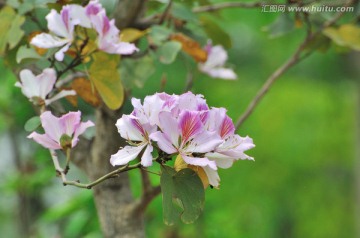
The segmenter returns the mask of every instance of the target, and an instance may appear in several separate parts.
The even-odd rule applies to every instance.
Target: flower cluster
[[[228,68],[224,68],[224,64],[225,64],[228,58],[228,55],[224,48],[220,45],[213,46],[210,40],[207,45],[204,48],[208,55],[206,62],[202,63],[199,63],[199,70],[204,73],[205,73],[214,78],[218,78],[230,80],[233,80],[237,78],[237,76],[233,70]]]
[[[124,115],[117,121],[116,125],[121,136],[129,141],[129,145],[122,148],[115,154],[111,156],[110,162],[113,166],[118,165],[124,165],[140,156],[142,165],[147,167],[152,165],[153,159],[152,152],[155,148],[171,157],[176,155],[175,169],[179,169],[187,167],[192,169],[200,173],[205,173],[207,178],[207,183],[218,188],[220,179],[216,168],[229,168],[235,160],[242,159],[247,159],[254,160],[243,152],[254,147],[252,139],[248,137],[244,137],[234,134],[235,128],[231,119],[227,116],[225,108],[209,108],[205,100],[202,95],[196,95],[190,92],[178,96],[160,93],[151,96],[147,96],[142,104],[140,100],[133,98],[132,103],[134,110],[130,115]]]
[[[40,118],[42,126],[45,130],[45,134],[39,134],[35,132],[31,133],[28,137],[34,140],[46,148],[55,150],[60,149],[67,150],[65,149],[73,148],[79,141],[78,137],[89,127],[94,126],[94,123],[90,121],[85,122],[81,122],[81,112],[70,112],[66,114],[59,118],[54,116],[50,111],[46,111],[41,114]]]
[[[64,58],[64,54],[69,48],[75,39],[74,32],[76,26],[95,29],[98,35],[97,43],[99,49],[111,54],[131,54],[138,50],[134,44],[124,42],[120,42],[119,35],[120,31],[115,25],[114,19],[110,20],[106,15],[106,11],[97,0],[91,0],[88,5],[84,7],[75,4],[65,5],[59,13],[53,9],[46,17],[50,34],[44,33],[37,35],[31,40],[31,44],[41,48],[48,48],[63,47],[55,54],[55,58],[61,62]]]
[[[56,81],[56,73],[54,69],[50,68],[45,68],[42,73],[36,76],[29,70],[25,69],[20,72],[20,82],[18,82],[14,85],[21,88],[23,94],[32,102],[36,105],[48,105],[54,101],[64,97],[77,94],[74,90],[63,90],[49,99],[48,96],[53,89]]]

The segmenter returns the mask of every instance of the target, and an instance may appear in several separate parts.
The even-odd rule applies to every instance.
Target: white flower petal
[[[48,94],[50,93],[53,88],[56,81],[56,73],[54,69],[50,68],[47,68],[43,70],[42,74],[41,74],[37,76],[39,84],[39,91],[40,95],[39,96],[44,99],[45,99]]]
[[[48,49],[49,48],[53,48],[62,46],[68,43],[70,41],[67,39],[63,39],[56,36],[51,35],[46,33],[41,33],[32,38],[31,42],[30,42],[31,44],[36,46],[36,47]]]
[[[194,152],[201,153],[205,153],[213,151],[219,145],[224,141],[220,138],[220,137],[216,132],[212,132],[204,131],[193,138],[193,139],[190,143],[186,148],[185,150],[192,153]]]
[[[124,55],[129,55],[134,53],[135,52],[139,51],[139,49],[134,45],[136,44],[124,42],[120,42],[115,45],[116,50],[117,51],[112,53],[114,53]]]
[[[211,160],[215,161],[217,166],[224,169],[230,168],[233,164],[234,160],[234,158],[220,153],[215,152],[213,153],[206,153],[205,156]]]
[[[35,96],[39,97],[40,95],[39,88],[39,84],[38,80],[34,74],[29,70],[27,69],[25,69],[20,72],[20,76],[21,84],[20,86],[22,90],[22,92],[26,97],[31,98]]]
[[[214,170],[212,169],[208,166],[204,167],[203,168],[208,178],[209,184],[216,188],[220,187],[219,186],[220,178],[218,174],[217,170]]]
[[[118,131],[123,138],[127,140],[136,141],[144,141],[144,137],[142,133],[139,129],[139,128],[135,126],[133,120],[137,120],[133,117],[134,116],[124,115],[119,119],[117,121],[116,126],[118,129]]]
[[[61,91],[57,94],[51,98],[46,100],[45,99],[45,104],[48,105],[55,101],[60,99],[64,97],[76,95],[76,92],[73,90],[63,90]]]
[[[70,33],[71,30],[71,33],[73,29],[69,29],[70,23],[69,21],[68,24],[65,23],[63,18],[62,15],[67,14],[69,14],[69,6],[64,6],[60,14],[55,11],[57,10],[52,9],[48,15],[47,14],[46,19],[48,23],[48,29],[52,32],[56,34],[56,35],[67,39],[71,39],[73,37]],[[66,21],[70,20],[67,17]]]
[[[158,145],[161,150],[168,154],[172,154],[177,152],[177,150],[172,144],[169,138],[167,138],[166,134],[165,134],[161,132],[157,131],[157,132],[150,134],[150,136],[149,136],[151,140],[156,141]]]
[[[64,57],[64,55],[69,48],[71,44],[72,43],[68,43],[57,52],[56,51],[55,56],[56,60],[61,61],[63,61]]]
[[[204,158],[192,157],[185,155],[187,154],[181,153],[181,155],[184,160],[187,164],[196,165],[194,166],[199,166],[203,167],[208,166],[213,169],[216,170],[217,168],[216,163],[213,161],[212,161],[205,157]]]
[[[210,76],[214,78],[219,78],[229,80],[233,80],[237,79],[237,75],[235,73],[232,69],[224,68],[213,68],[209,69],[204,67],[203,72],[207,73]]]
[[[148,144],[141,158],[141,163],[144,167],[148,167],[152,165],[152,158],[153,160],[152,154],[151,154],[153,150],[153,146],[149,144]]]
[[[112,155],[110,159],[110,163],[114,166],[119,165],[125,165],[136,158],[140,153],[145,146],[145,144],[141,146],[126,146],[122,149],[119,150],[116,154]]]
[[[90,18],[87,16],[85,8],[79,5],[75,4],[71,4],[70,7],[70,18],[72,19],[72,23],[74,24],[77,23],[76,24],[86,28],[91,28],[92,25],[91,24]],[[76,19],[76,23],[74,20],[74,19]]]

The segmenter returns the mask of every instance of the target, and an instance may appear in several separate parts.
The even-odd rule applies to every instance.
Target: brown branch
[[[158,24],[161,25],[165,20],[168,16],[172,6],[173,1],[171,0],[170,0],[163,13],[160,17],[159,22]]]
[[[300,57],[301,53],[305,50],[308,43],[321,33],[323,29],[329,27],[335,23],[343,16],[345,12],[340,12],[333,18],[325,22],[319,30],[313,33],[307,35],[305,39],[290,58],[282,65],[268,78],[252,100],[247,107],[245,111],[238,119],[235,125],[237,131],[244,122],[251,114],[255,108],[276,80],[290,68],[295,65],[308,56],[313,52],[308,52],[304,57]],[[344,7],[350,6],[354,0],[350,0]]]
[[[151,188],[146,194],[144,193],[142,197],[137,201],[137,204],[135,210],[136,213],[143,213],[146,209],[147,207],[153,199],[161,193],[161,188],[159,184],[158,186],[152,187]]]

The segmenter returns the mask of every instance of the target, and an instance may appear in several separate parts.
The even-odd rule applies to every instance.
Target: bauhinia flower
[[[110,161],[114,165],[124,165],[140,157],[142,166],[150,166],[152,163],[152,152],[154,148],[158,149],[159,154],[165,154],[167,158],[176,157],[174,169],[179,170],[186,168],[190,168],[197,172],[206,188],[209,184],[218,188],[220,179],[217,170],[219,168],[229,168],[235,160],[242,159],[254,159],[243,152],[254,147],[251,137],[244,138],[234,134],[235,128],[231,118],[227,116],[225,108],[209,108],[205,100],[202,95],[196,95],[190,92],[181,95],[169,95],[165,93],[157,93],[153,95],[145,97],[143,105],[139,99],[132,99],[132,104],[134,109],[131,115],[124,115],[116,124],[119,130],[120,135],[128,141],[130,145],[120,149],[118,153],[112,156]]]
[[[196,154],[200,154],[212,151],[222,142],[221,138],[214,132],[207,131],[204,126],[201,119],[201,113],[196,111],[183,111],[178,118],[174,117],[170,112],[161,112],[159,116],[161,132],[159,131],[150,135],[150,138],[157,142],[160,149],[168,154],[179,154],[186,163],[191,165],[204,167],[208,166],[214,170],[217,169],[216,163],[203,156],[201,157],[194,155]]]
[[[153,147],[150,139],[148,135],[156,131],[156,126],[151,126],[148,122],[141,123],[136,115],[124,115],[117,121],[116,125],[121,136],[131,142],[132,146],[126,146],[118,151],[116,154],[112,155],[110,161],[113,166],[118,165],[124,165],[137,158],[139,154],[143,151],[141,158],[141,164],[146,167],[151,166],[153,157],[152,156]]]
[[[65,5],[60,12],[60,14],[53,9],[46,17],[50,33],[41,33],[33,38],[30,43],[41,48],[50,48],[63,47],[55,54],[55,58],[61,62],[64,58],[64,54],[70,47],[76,38],[75,26],[80,26],[86,28],[94,28],[98,34],[98,38],[97,40],[99,49],[108,53],[115,54],[131,54],[138,50],[135,45],[131,43],[121,42],[119,36],[120,31],[115,25],[115,20],[109,20],[106,14],[105,10],[97,0],[93,0],[85,7],[75,4]]]
[[[50,68],[45,68],[42,73],[36,76],[29,70],[25,69],[20,72],[20,82],[18,82],[14,85],[21,88],[23,94],[30,99],[30,101],[37,105],[44,105],[42,104],[48,105],[54,101],[66,96],[77,94],[74,90],[63,90],[56,95],[51,98],[46,98],[52,90],[56,81],[56,73],[54,69]]]
[[[59,61],[62,61],[64,58],[64,54],[69,48],[73,41],[74,37],[73,33],[75,25],[79,24],[80,20],[74,17],[78,8],[74,9],[73,5],[66,5],[61,10],[60,14],[56,12],[53,8],[46,17],[48,24],[48,28],[52,34],[42,33],[37,35],[32,39],[30,43],[40,48],[47,48],[63,47],[55,54],[55,58]]]
[[[225,50],[221,45],[212,46],[211,42],[209,42],[205,47],[206,52],[207,51],[208,55],[207,59],[205,63],[199,63],[199,70],[205,73],[214,78],[218,78],[230,80],[233,80],[237,78],[237,76],[233,70],[228,68],[224,68],[224,65],[228,58],[227,52]]]
[[[36,132],[31,133],[28,137],[34,140],[45,148],[57,150],[58,149],[62,149],[64,150],[75,147],[79,140],[79,136],[84,133],[87,128],[94,126],[94,123],[90,121],[85,122],[81,122],[81,111],[74,112],[70,112],[64,115],[59,118],[54,116],[50,111],[46,111],[41,114],[40,118],[42,126],[45,130],[45,134],[39,134]]]
[[[98,45],[99,49],[108,53],[113,54],[120,54],[125,55],[132,54],[138,50],[134,44],[120,41],[120,31],[115,25],[115,19],[109,20],[104,9],[103,9],[95,15],[91,17],[91,21],[94,27],[98,34]]]

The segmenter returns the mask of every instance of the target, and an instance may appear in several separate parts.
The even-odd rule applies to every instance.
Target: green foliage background
[[[355,237],[355,163],[358,84],[350,54],[339,54],[334,46],[325,54],[318,52],[291,70],[277,82],[259,106],[238,132],[241,136],[250,135],[257,146],[249,154],[255,157],[255,162],[241,160],[228,170],[220,170],[221,190],[210,189],[206,191],[205,211],[197,222],[191,225],[178,224],[172,227],[165,226],[162,221],[161,196],[154,200],[148,209],[146,223],[146,232],[148,237],[305,237],[310,238]],[[26,120],[33,115],[28,102],[13,85],[15,78],[1,62],[1,79],[0,96],[1,112],[0,125],[2,138],[7,138],[9,134],[16,132],[23,160],[29,161],[30,171],[16,171],[9,158],[2,158],[1,166],[0,229],[5,238],[16,234],[18,218],[27,215],[18,210],[19,196],[24,192],[34,199],[28,205],[40,211],[30,228],[35,237],[49,237],[59,233],[64,237],[101,237],[90,191],[64,187],[54,176],[52,165],[46,150],[41,149],[34,143],[28,143],[22,128]],[[228,9],[218,14],[218,23],[230,34],[233,45],[230,51],[230,60],[239,77],[237,81],[220,81],[197,73],[193,91],[204,95],[209,105],[227,108],[230,116],[235,120],[240,115],[263,82],[294,50],[302,40],[303,32],[299,29],[279,38],[272,39],[261,29],[276,19],[276,13],[260,13],[260,10]],[[160,90],[161,76],[166,73],[167,81],[165,89],[166,93],[181,93],[185,85],[186,73],[184,61],[180,60],[169,66],[157,63],[156,73],[145,83],[144,88],[135,90],[134,95],[141,98]],[[131,172],[135,196],[139,193],[140,182],[138,172]],[[0,139],[2,150],[12,150],[5,139]],[[158,182],[158,177],[152,176]],[[5,155],[10,153],[0,152]]]

